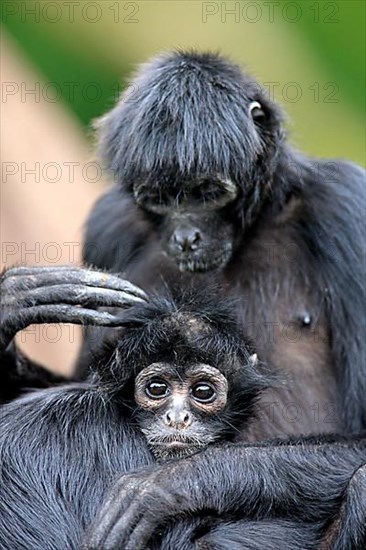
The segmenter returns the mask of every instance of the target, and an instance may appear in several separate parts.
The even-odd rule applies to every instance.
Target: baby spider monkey
[[[0,477],[7,480],[0,487],[0,549],[19,548],[52,550],[79,547],[89,526],[95,518],[106,494],[114,479],[145,466],[153,468],[171,459],[186,458],[214,444],[233,440],[253,414],[256,398],[270,383],[270,376],[244,342],[229,300],[222,302],[202,292],[184,291],[176,300],[170,296],[150,297],[120,315],[120,327],[109,341],[103,340],[90,368],[90,374],[86,381],[37,391],[3,406],[0,422]],[[179,547],[182,533],[175,535],[174,526],[165,533]],[[103,543],[98,541],[97,548],[103,548]]]

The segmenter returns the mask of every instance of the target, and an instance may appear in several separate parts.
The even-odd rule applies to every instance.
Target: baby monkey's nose
[[[189,427],[192,422],[192,418],[190,413],[186,410],[183,409],[179,410],[175,409],[171,409],[165,413],[165,421],[168,426],[181,429]]]

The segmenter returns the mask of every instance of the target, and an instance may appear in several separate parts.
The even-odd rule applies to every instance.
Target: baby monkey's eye
[[[169,391],[169,389],[168,385],[165,381],[157,379],[153,380],[146,385],[145,391],[148,397],[154,399],[159,399],[164,397],[168,395]]]
[[[204,382],[199,382],[191,388],[190,392],[194,399],[197,401],[204,403],[212,402],[215,398],[216,394],[215,390],[211,384]]]

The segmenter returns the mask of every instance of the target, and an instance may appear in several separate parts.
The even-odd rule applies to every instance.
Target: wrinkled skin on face
[[[204,211],[198,214],[194,212],[187,212],[183,211],[172,211],[166,221],[166,231],[162,239],[163,248],[166,252],[177,265],[180,271],[199,272],[204,272],[224,267],[232,256],[234,236],[234,227],[221,213],[208,211]]]
[[[231,208],[238,194],[237,186],[229,180],[223,180],[215,176],[187,183],[175,192],[173,187],[171,192],[163,195],[150,189],[143,184],[134,185],[134,193],[137,204],[148,214],[150,214],[158,230],[162,248],[177,265],[180,271],[204,272],[225,266],[231,258],[235,235],[233,219]]]
[[[138,407],[135,414],[138,423],[147,440],[152,451],[159,462],[175,458],[183,458],[205,447],[217,440],[221,434],[221,424],[217,416],[225,407],[227,403],[228,384],[224,375],[217,369],[209,365],[201,364],[188,365],[183,371],[167,363],[154,363],[143,369],[136,378],[135,385],[135,400]]]

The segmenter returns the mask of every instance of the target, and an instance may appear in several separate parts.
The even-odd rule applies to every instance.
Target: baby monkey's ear
[[[256,353],[252,354],[249,358],[249,362],[252,366],[256,366],[258,363],[258,357]]]

